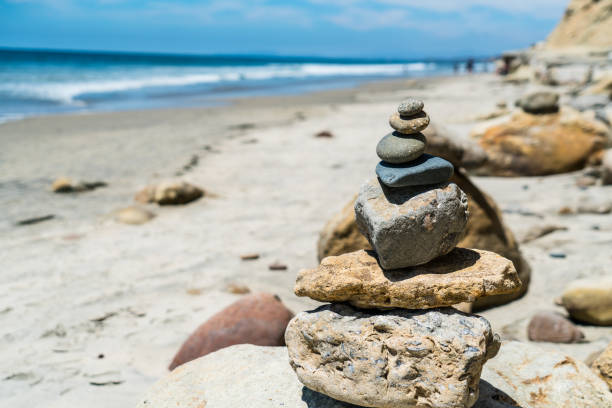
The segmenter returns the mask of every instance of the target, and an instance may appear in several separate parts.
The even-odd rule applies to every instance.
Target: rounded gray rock
[[[424,130],[430,123],[430,118],[423,110],[415,115],[408,117],[401,116],[397,113],[392,114],[389,119],[389,123],[391,127],[401,133],[406,134],[411,134],[418,133]]]
[[[434,188],[430,186],[395,188],[388,188],[375,179],[362,186],[355,205],[356,220],[358,228],[366,237],[376,252],[380,263],[383,269],[396,269],[424,264],[451,251],[460,240],[468,220],[468,203],[466,194],[454,183],[441,184]]]
[[[487,319],[474,315],[468,315],[451,308],[423,310],[392,309],[384,311],[356,309],[344,304],[323,305],[316,310],[299,313],[289,324],[285,336],[290,362],[299,379],[306,387],[336,399],[361,406],[385,408],[410,407],[426,407],[464,408],[473,406],[478,398],[479,380],[483,364],[498,352],[500,344],[498,336],[494,335]]]
[[[412,98],[408,98],[403,100],[398,107],[398,113],[402,116],[411,116],[416,114],[422,111],[424,105],[423,101]]]
[[[422,133],[418,133],[410,135],[406,135],[398,132],[391,132],[381,139],[376,148],[376,152],[379,158],[384,161],[389,163],[398,164],[409,162],[414,160],[421,156],[424,152],[426,147],[426,138]]]

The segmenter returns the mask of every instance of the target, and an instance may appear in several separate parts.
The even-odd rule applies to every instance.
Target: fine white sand
[[[492,75],[465,77],[382,82],[353,89],[296,96],[237,101],[231,107],[74,115],[32,118],[0,125],[0,326],[0,406],[13,407],[132,407],[155,380],[164,375],[171,359],[189,333],[214,313],[241,297],[224,290],[229,281],[247,285],[251,290],[276,293],[295,312],[314,306],[317,302],[293,296],[292,288],[298,269],[317,266],[316,244],[321,226],[353,197],[362,182],[374,175],[376,142],[389,131],[386,119],[404,96],[422,97],[433,122],[447,125],[459,137],[467,137],[476,116],[495,110],[496,102],[505,101],[510,105],[526,88],[502,83]],[[504,337],[526,340],[525,328],[530,317],[538,310],[562,310],[553,303],[568,282],[580,277],[608,275],[612,264],[612,217],[604,215],[559,216],[556,211],[565,204],[612,199],[612,187],[592,187],[581,191],[575,184],[578,173],[558,176],[514,179],[474,178],[475,182],[494,197],[504,211],[505,221],[520,238],[531,226],[554,223],[568,228],[521,246],[533,269],[530,290],[523,299],[482,313]],[[115,222],[112,211],[133,204],[133,195],[148,183],[175,177],[201,186],[210,194],[186,207],[147,207],[158,215],[151,222],[136,227]],[[583,360],[612,340],[612,328],[583,327],[587,342],[573,345],[541,344],[544,348],[559,349]],[[74,195],[51,194],[50,183],[60,175],[83,181],[105,180],[109,187]],[[33,225],[15,226],[17,220],[50,214],[57,218]],[[268,265],[276,261],[289,265],[287,271],[268,271]],[[258,261],[240,261],[241,253],[260,252]],[[332,139],[313,137],[321,130],[332,131]],[[196,156],[199,163],[187,172],[181,169]],[[549,252],[564,252],[566,259],[550,258]]]

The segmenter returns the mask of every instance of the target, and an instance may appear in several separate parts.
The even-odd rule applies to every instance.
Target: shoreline
[[[6,405],[86,406],[94,408],[135,406],[150,386],[167,372],[167,366],[186,337],[201,323],[241,297],[225,290],[229,282],[247,285],[251,291],[275,293],[294,313],[317,306],[317,302],[292,294],[298,270],[317,266],[317,236],[327,221],[347,204],[364,181],[372,177],[376,158],[374,146],[389,129],[387,117],[400,99],[411,95],[424,100],[426,109],[435,124],[443,124],[458,138],[465,138],[478,122],[475,117],[494,110],[499,101],[514,102],[530,85],[508,85],[490,73],[469,76],[425,78],[367,84],[348,90],[324,91],[312,94],[239,100],[227,107],[153,110],[36,117],[0,125],[0,205],[5,210],[0,218],[0,247],[4,248],[0,290],[0,322],[9,330],[0,340],[0,357],[4,362],[0,392]],[[558,223],[568,228],[520,246],[532,269],[532,281],[525,298],[481,313],[505,339],[526,340],[526,324],[537,310],[562,310],[553,303],[566,284],[582,276],[604,276],[611,257],[606,249],[612,240],[612,219],[588,213],[562,217],[556,212],[570,197],[589,200],[606,195],[611,187],[582,190],[575,185],[576,173],[544,177],[519,178],[473,177],[474,182],[497,201],[506,223],[519,238],[531,227]],[[157,216],[139,227],[115,222],[114,211],[134,204],[134,194],[150,183],[169,178],[185,180],[205,189],[204,198],[184,206],[143,206]],[[612,328],[581,326],[589,342],[574,344],[537,343],[544,349],[557,349],[583,361],[612,341]],[[50,184],[61,175],[77,180],[106,181],[109,186],[80,194],[52,194]],[[56,217],[36,224],[17,226],[16,221],[51,214]],[[240,255],[255,252],[261,255],[256,261],[241,261]],[[287,271],[271,271],[268,266],[276,262],[288,265]],[[563,260],[548,256],[554,251],[568,254]],[[331,131],[331,138],[316,138],[317,132]]]

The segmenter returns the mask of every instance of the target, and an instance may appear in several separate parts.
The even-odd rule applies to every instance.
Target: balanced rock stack
[[[454,167],[441,158],[424,154],[427,139],[420,132],[430,123],[421,101],[410,99],[403,102],[389,122],[396,131],[384,137],[377,146],[377,154],[382,160],[376,168],[377,179],[368,182],[362,187],[355,205],[358,226],[370,242],[375,251],[359,251],[325,258],[316,269],[300,271],[294,293],[330,304],[296,315],[288,325],[285,336],[290,362],[299,379],[306,387],[339,400],[366,407],[430,407],[463,408],[474,405],[478,397],[478,386],[483,364],[497,353],[501,343],[486,319],[461,312],[449,306],[486,296],[509,293],[519,290],[521,283],[512,262],[492,252],[454,247],[462,236],[468,217],[467,198],[463,191],[449,181]]]

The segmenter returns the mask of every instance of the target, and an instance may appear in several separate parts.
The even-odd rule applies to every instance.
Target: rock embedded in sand
[[[573,319],[587,323],[598,325],[608,326],[612,325],[612,277],[582,279],[571,282],[565,289],[561,298],[561,303],[565,308]]]
[[[522,108],[524,112],[535,114],[557,113],[559,109],[559,94],[552,92],[540,91],[542,92],[535,92],[524,96],[516,101],[516,105]]]
[[[512,262],[492,252],[460,248],[456,248],[447,255],[439,257],[424,265],[388,271],[381,269],[373,251],[359,251],[338,256],[325,258],[317,268],[301,271],[296,279],[295,294],[299,296],[306,296],[322,302],[348,302],[358,308],[383,308],[396,307],[410,309],[419,309],[449,306],[464,302],[472,302],[479,297],[513,292],[519,290],[521,283]]]
[[[411,98],[407,98],[402,101],[399,105],[397,110],[400,116],[412,116],[417,114],[423,110],[424,105],[423,101],[417,99]]]
[[[137,193],[134,198],[136,202],[146,203],[150,203],[154,202],[160,205],[179,205],[186,204],[201,198],[204,194],[204,190],[192,184],[182,181],[163,181],[156,185],[151,185],[146,187]]]
[[[561,353],[546,351],[532,344],[513,341],[503,343],[497,356],[485,365],[482,372],[482,378],[510,396],[517,402],[519,407],[540,408],[557,408],[564,407],[587,408],[612,407],[612,396],[603,380],[598,377],[583,363]]]
[[[366,237],[360,232],[356,224],[354,207],[357,196],[356,194],[351,201],[344,206],[342,210],[331,218],[320,232],[317,247],[317,253],[319,261],[328,256],[338,255],[362,249],[371,249]]]
[[[528,326],[528,337],[530,341],[561,343],[571,343],[578,342],[584,339],[584,335],[579,328],[566,318],[556,313],[550,312],[539,312],[532,317]]]
[[[473,406],[478,397],[478,387],[482,365],[499,350],[499,338],[493,335],[490,325],[483,317],[464,314],[449,308],[424,311],[394,309],[387,311],[358,310],[343,304],[324,305],[313,311],[299,313],[289,324],[286,334],[290,362],[301,382],[309,388],[342,401],[360,405],[380,408],[430,406],[453,408],[463,408]]]
[[[213,316],[203,324],[186,340],[177,353],[169,367],[170,370],[192,360],[222,348],[237,344],[252,344],[264,346],[279,346],[284,345],[284,334],[286,326],[293,316],[292,312],[286,308],[277,296],[264,293],[245,296]]]
[[[559,113],[544,115],[533,115],[520,112],[514,115],[509,121],[489,127],[482,135],[475,135],[486,154],[487,158],[483,165],[475,170],[477,174],[493,176],[537,176],[575,171],[596,160],[604,147],[608,136],[608,131],[605,125],[570,108],[563,107]]]
[[[398,132],[392,132],[381,139],[376,148],[376,152],[379,158],[384,161],[390,163],[397,164],[409,162],[414,160],[421,156],[424,153],[426,145],[426,140],[424,135],[420,133],[409,135],[405,135]]]
[[[397,164],[388,163],[383,161],[378,163],[376,167],[376,173],[379,178],[386,186],[394,188],[436,184],[443,183],[449,180],[453,173],[454,169],[453,165],[449,162],[439,157],[423,154],[418,158],[409,163]]]
[[[424,264],[439,256],[444,255],[451,251],[460,240],[468,219],[467,196],[454,184],[450,183],[433,188],[430,186],[387,189],[375,179],[362,186],[355,205],[356,221],[361,232],[366,236],[378,255],[381,266],[385,269],[395,269]]]
[[[53,182],[51,188],[54,193],[75,193],[89,191],[94,190],[98,188],[107,186],[107,183],[100,181],[89,182],[85,181],[75,182],[65,177],[60,177]]]
[[[126,224],[137,225],[143,224],[149,221],[155,217],[155,214],[145,209],[135,206],[131,206],[118,210],[115,214],[115,219],[119,222]]]
[[[606,382],[612,392],[612,342],[606,348],[595,360],[592,365],[592,368],[596,374]]]
[[[402,116],[398,113],[393,113],[389,119],[389,123],[392,128],[401,133],[406,134],[413,134],[418,133],[425,129],[428,125],[430,121],[429,117],[426,113],[422,111],[412,116]]]

